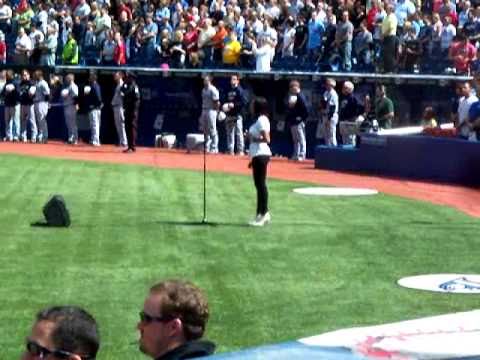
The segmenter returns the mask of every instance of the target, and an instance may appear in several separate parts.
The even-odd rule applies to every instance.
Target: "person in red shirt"
[[[372,33],[374,32],[375,24],[375,19],[378,13],[381,11],[378,4],[378,0],[373,0],[372,3],[371,7],[367,14],[367,29]]]
[[[5,64],[6,62],[7,50],[7,46],[5,41],[5,37],[4,33],[0,31],[0,64]]]
[[[463,33],[458,35],[456,42],[452,43],[449,50],[449,58],[453,63],[457,74],[468,74],[470,70],[470,66],[471,62],[475,59],[476,55],[476,50],[475,46],[471,44],[466,36]]]
[[[127,5],[125,0],[124,0],[122,2],[121,0],[119,7],[118,5],[118,9],[117,11],[119,17],[124,10],[127,14],[128,20],[132,20],[132,12],[131,8]]]
[[[125,43],[120,33],[116,32],[114,36],[114,38],[116,45],[114,52],[114,57],[113,59],[115,64],[120,66],[126,64],[126,48]]]

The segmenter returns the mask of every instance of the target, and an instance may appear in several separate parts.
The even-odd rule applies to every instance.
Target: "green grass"
[[[208,292],[212,315],[207,336],[218,344],[221,352],[257,345],[290,340],[348,326],[374,324],[450,312],[468,310],[478,307],[478,297],[472,296],[435,294],[404,289],[394,285],[399,277],[415,274],[441,272],[479,273],[480,222],[453,209],[384,195],[364,198],[337,198],[305,197],[290,192],[297,184],[275,180],[269,183],[273,221],[271,226],[261,229],[243,226],[254,214],[255,196],[250,177],[209,174],[208,189],[209,220],[220,223],[215,227],[199,227],[181,223],[202,220],[202,179],[199,173],[187,171],[170,171],[139,166],[123,166],[0,155],[0,319],[0,359],[17,359],[36,311],[49,304],[77,304],[85,307],[96,316],[101,326],[102,348],[99,359],[144,359],[131,343],[137,339],[135,325],[148,287],[159,279],[178,277],[190,279]],[[70,229],[32,228],[30,223],[41,218],[41,206],[54,193],[64,194],[74,223]]]

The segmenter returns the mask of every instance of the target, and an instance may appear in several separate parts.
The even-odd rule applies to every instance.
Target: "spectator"
[[[244,40],[242,46],[240,58],[242,68],[249,69],[254,68],[255,59],[254,50],[256,47],[256,42],[255,37],[253,31],[249,30],[244,34]]]
[[[73,24],[72,31],[74,37],[82,52],[83,52],[84,41],[85,39],[85,35],[87,28],[87,24],[86,22],[81,20],[80,16],[75,16],[73,20]]]
[[[144,303],[143,309],[140,313],[140,320],[137,326],[140,333],[140,350],[148,356],[156,360],[177,359],[186,359],[212,355],[216,346],[212,343],[202,339],[209,317],[209,312],[207,300],[201,290],[191,283],[178,280],[167,280],[152,286]]]
[[[114,36],[115,46],[114,55],[113,60],[115,65],[122,66],[126,64],[126,48],[125,43],[120,32],[116,32]]]
[[[450,0],[442,0],[442,4],[439,9],[438,11],[441,19],[445,19],[448,15],[452,19],[450,20],[455,19],[454,23],[456,23],[456,8],[455,3],[450,2]]]
[[[239,65],[240,60],[240,56],[242,48],[240,43],[237,39],[237,34],[233,31],[231,31],[227,41],[225,44],[223,51],[223,64],[229,67],[234,67]]]
[[[365,20],[360,24],[360,28],[355,36],[353,44],[354,51],[357,64],[363,69],[368,69],[368,68],[372,62],[372,54],[371,50],[373,47],[373,38],[371,33],[367,28],[367,21]]]
[[[457,74],[470,74],[470,66],[471,62],[475,59],[476,53],[476,48],[471,44],[466,36],[462,34],[457,36],[457,41],[453,43],[450,48],[448,57],[452,61],[455,68]]]
[[[421,48],[420,43],[417,38],[415,34],[415,30],[412,26],[410,22],[406,21],[404,28],[404,32],[400,40],[400,67],[408,72],[419,72],[419,64],[421,52]]]
[[[290,17],[286,20],[286,24],[285,29],[283,34],[282,53],[282,57],[285,58],[293,57],[294,53],[295,35],[296,30],[295,29],[295,22],[293,18],[294,17]]]
[[[97,42],[100,46],[102,46],[104,41],[107,37],[107,33],[111,30],[112,26],[112,21],[108,13],[108,7],[105,6],[101,8],[100,12],[100,16],[97,16],[94,21],[96,34]]]
[[[391,129],[394,117],[394,106],[392,100],[387,97],[385,85],[378,85],[376,91],[376,95],[377,97],[375,103],[375,116],[377,121],[380,128],[385,129]]]
[[[443,24],[438,13],[434,13],[432,14],[433,34],[433,40],[432,38],[433,46],[433,54],[437,57],[441,56],[441,38],[443,30]]]
[[[462,29],[463,34],[474,44],[480,39],[480,22],[475,18],[474,13],[473,11],[470,11],[467,16],[467,19]]]
[[[86,0],[79,0],[78,4],[75,8],[73,12],[74,17],[79,17],[82,21],[86,21],[87,19],[91,13],[91,9],[89,4],[88,4]]]
[[[0,64],[6,64],[7,56],[7,46],[4,33],[0,31]]]
[[[207,18],[203,20],[203,25],[201,28],[198,38],[198,46],[200,53],[200,58],[202,58],[204,67],[208,67],[211,66],[212,60],[212,39],[216,32],[212,25],[211,19]]]
[[[158,32],[158,28],[157,24],[153,22],[152,14],[147,14],[145,21],[145,25],[142,30],[141,39],[140,37],[141,43],[141,51],[143,55],[143,59],[145,64],[150,64],[154,62],[155,54],[155,43]]]
[[[182,31],[178,30],[174,33],[172,42],[169,46],[170,60],[170,66],[174,68],[184,68],[185,64],[186,52],[183,48],[183,36]]]
[[[38,65],[40,61],[41,51],[40,45],[44,42],[45,38],[44,34],[37,28],[36,24],[32,23],[30,33],[29,35],[32,46],[32,50],[30,58],[30,61],[31,65]]]
[[[397,31],[400,36],[403,32],[403,28],[405,23],[411,15],[412,15],[416,12],[415,5],[409,0],[398,0],[395,7],[395,16],[397,20],[397,27],[398,25]]]
[[[81,308],[72,306],[55,306],[44,309],[37,314],[31,333],[27,338],[26,345],[26,349],[22,357],[23,360],[44,359],[95,359],[100,346],[99,330],[96,322],[92,315]]]
[[[12,9],[9,4],[4,1],[5,0],[0,0],[0,31],[1,31],[5,34],[9,34],[11,30],[12,26]]]
[[[443,24],[442,32],[440,38],[440,45],[441,57],[447,57],[448,55],[449,50],[454,38],[456,35],[456,28],[451,22],[452,19],[450,15],[448,15],[444,17]]]
[[[190,57],[192,53],[198,54],[198,49],[197,45],[198,39],[198,30],[197,30],[195,22],[191,21],[190,21],[187,26],[187,30],[184,36],[183,37],[183,46],[186,51],[186,59],[188,59],[188,62],[191,63]]]
[[[306,54],[306,49],[308,37],[308,28],[305,24],[305,19],[303,15],[299,15],[296,25],[295,29],[294,48],[294,55],[301,58]]]
[[[396,35],[397,29],[397,20],[395,15],[393,11],[393,5],[389,4],[386,7],[386,16],[383,20],[382,25],[382,36],[383,42],[382,46],[383,62],[383,68],[384,72],[389,73],[394,72],[396,68],[397,49],[396,47],[397,39]]]
[[[472,92],[471,86],[469,82],[464,82],[461,86],[461,96],[459,101],[458,110],[458,120],[455,125],[458,132],[458,136],[463,139],[469,139],[471,130],[471,126],[469,116],[470,109],[472,104],[479,101],[478,97]]]
[[[102,63],[103,65],[110,66],[115,65],[114,58],[115,50],[117,46],[117,44],[115,40],[114,39],[113,31],[109,29],[106,33],[106,37],[104,41],[103,42],[101,53]]]
[[[213,59],[215,64],[221,64],[222,62],[222,52],[223,54],[224,41],[227,35],[227,31],[226,29],[223,21],[219,21],[217,25],[217,27],[215,35],[211,38],[211,42],[213,46]]]
[[[429,106],[424,109],[424,111],[422,117],[421,124],[419,124],[425,128],[433,128],[437,127],[437,122],[435,118],[435,112],[433,108],[434,107]]]
[[[307,50],[310,61],[316,62],[322,55],[322,39],[325,32],[325,27],[323,23],[317,19],[318,14],[314,11],[311,18],[308,23],[308,35]]]
[[[23,27],[19,27],[18,34],[15,44],[15,56],[14,63],[17,65],[28,65],[30,61],[30,57],[32,50],[32,45],[31,40],[25,31]]]
[[[23,27],[27,33],[30,29],[31,23],[34,16],[35,15],[30,5],[26,0],[25,2],[23,2],[24,6],[20,6],[20,5],[16,8],[16,12],[17,14],[15,18],[16,21],[19,27]]]
[[[420,46],[420,50],[423,56],[422,62],[429,64],[430,58],[433,48],[433,28],[431,18],[428,14],[423,17],[423,25],[420,29],[420,31],[417,38],[419,42]]]
[[[253,46],[253,53],[256,59],[256,72],[270,72],[271,68],[271,61],[272,49],[269,41],[263,37],[258,40],[258,47],[254,41]]]
[[[79,51],[77,43],[74,38],[72,33],[68,33],[68,39],[63,49],[62,56],[62,61],[64,65],[76,65],[78,64],[79,56]]]
[[[132,34],[132,30],[133,24],[131,18],[129,18],[128,14],[126,11],[122,11],[120,14],[117,24],[119,30],[123,38],[126,39]]]

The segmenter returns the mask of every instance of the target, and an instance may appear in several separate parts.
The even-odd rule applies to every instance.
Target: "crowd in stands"
[[[480,3],[472,0],[424,0],[256,0],[39,0],[0,0],[0,62],[22,65],[124,65],[169,68],[241,68],[262,71],[274,70],[395,72],[420,73],[449,73],[464,74],[480,70],[480,59],[476,59],[480,35]]]

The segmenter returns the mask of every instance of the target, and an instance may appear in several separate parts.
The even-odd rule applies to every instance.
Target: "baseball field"
[[[273,223],[264,228],[251,228],[246,225],[254,213],[255,195],[251,178],[246,175],[230,175],[214,172],[208,174],[208,218],[217,226],[200,226],[195,223],[202,218],[202,176],[200,172],[189,170],[169,170],[157,167],[53,159],[3,154],[0,158],[0,271],[1,275],[0,300],[0,359],[18,359],[36,312],[43,307],[54,304],[74,304],[87,308],[99,320],[102,342],[99,359],[143,359],[136,346],[138,314],[149,286],[163,278],[187,278],[203,288],[208,295],[211,311],[207,337],[217,343],[219,353],[251,346],[291,340],[349,326],[375,324],[478,308],[478,298],[474,296],[438,294],[404,289],[395,285],[398,278],[415,274],[448,272],[479,273],[480,220],[453,208],[384,194],[368,197],[305,197],[292,192],[293,188],[312,184],[270,179],[269,184]],[[64,195],[72,217],[72,226],[67,229],[32,227],[31,223],[42,219],[41,208],[50,196],[58,193]]]

